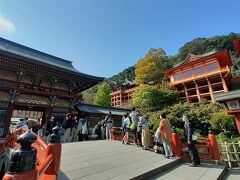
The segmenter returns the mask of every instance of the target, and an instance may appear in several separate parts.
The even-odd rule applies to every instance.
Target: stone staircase
[[[166,171],[160,173],[149,179],[154,180],[152,179],[156,180],[160,179],[161,180],[194,180],[213,180],[217,179],[218,180],[223,179],[223,178],[226,174],[228,170],[227,166],[223,164],[217,164],[219,165],[214,164],[211,162],[202,162],[200,166],[196,167],[189,167],[189,163],[183,162],[182,162],[172,167]]]

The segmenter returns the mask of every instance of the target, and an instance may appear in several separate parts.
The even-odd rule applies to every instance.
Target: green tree
[[[98,88],[96,95],[94,97],[94,104],[104,106],[109,106],[111,105],[111,101],[110,90],[109,85],[106,83],[102,83]]]
[[[172,63],[169,60],[164,50],[160,48],[154,49],[155,48],[151,48],[144,58],[140,60],[139,60],[135,66],[135,80],[137,84],[155,84],[160,83],[163,81],[164,75],[163,71],[172,67]]]
[[[158,87],[147,85],[140,85],[135,91],[133,94],[132,103],[132,105],[144,113],[158,109],[160,109],[166,106],[170,105],[176,101],[176,91],[172,91],[170,90],[166,91],[162,91],[157,88]]]
[[[203,54],[210,51],[215,50],[219,51],[223,50],[227,48],[232,51],[233,51],[232,43],[233,39],[239,38],[240,36],[240,34],[236,33],[231,33],[227,35],[217,36],[209,38],[197,38],[183,45],[179,50],[178,55],[177,55],[180,61],[185,59],[189,53],[192,53],[196,55]]]
[[[224,106],[222,104],[216,103],[212,103],[208,101],[203,101],[199,103],[177,103],[172,106],[165,107],[160,110],[161,111],[152,112],[150,115],[150,120],[157,126],[159,119],[160,114],[161,112],[165,112],[172,125],[178,128],[183,128],[184,124],[182,120],[183,113],[184,114],[188,115],[190,121],[192,121],[197,129],[203,129],[204,125],[209,124],[211,120],[212,116],[213,116],[219,113],[225,112]]]
[[[214,129],[219,132],[227,132],[230,128],[231,127],[233,122],[234,122],[234,117],[232,116],[227,115],[226,112],[221,112],[216,114],[215,114],[211,117],[210,122],[211,125],[213,129]]]

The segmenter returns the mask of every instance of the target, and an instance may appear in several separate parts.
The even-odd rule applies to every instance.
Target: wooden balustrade
[[[230,168],[235,167],[240,167],[240,142],[236,142],[228,143],[226,141],[223,143],[218,143],[219,148],[222,160],[226,162],[228,162],[228,164]]]
[[[214,135],[213,134],[209,134],[208,138],[198,138],[197,141],[196,147],[199,153],[199,157],[202,159],[213,160],[221,160],[220,155],[218,147],[217,142]],[[173,151],[174,155],[180,157],[184,158],[188,158],[189,157],[189,153],[182,150],[187,149],[187,143],[182,142],[182,139],[184,139],[175,133],[172,133],[172,143]],[[112,131],[112,139],[115,140],[122,140],[122,137],[123,133],[120,127],[114,127]],[[153,147],[154,145],[153,136],[153,132],[152,130],[150,134],[151,143],[150,147]],[[130,136],[129,141],[133,143],[132,133],[130,131]]]
[[[36,168],[31,171],[23,172],[8,172],[4,175],[3,180],[12,180],[14,179],[19,180],[23,179],[23,180],[27,179],[38,180],[52,180],[59,179],[60,166],[61,156],[61,145],[60,143],[56,141],[47,145],[39,136],[32,132],[30,133],[34,134],[37,138],[36,142],[32,144],[32,147],[36,149],[37,150],[36,167]],[[20,129],[9,135],[6,139],[6,144],[5,142],[6,147],[11,147],[12,149],[13,144],[15,149],[19,149],[20,145],[16,144],[16,141],[19,136],[24,133],[28,131],[24,129]],[[55,133],[55,139],[57,135]]]

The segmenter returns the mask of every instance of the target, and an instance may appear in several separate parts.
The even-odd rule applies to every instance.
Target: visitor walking
[[[140,113],[139,122],[139,127],[141,128],[142,132],[142,141],[143,149],[145,150],[149,149],[150,141],[150,133],[148,124],[148,120],[141,114]]]
[[[70,115],[69,117],[69,114],[67,120],[66,118],[65,133],[63,138],[63,142],[65,143],[68,142],[72,142],[72,130],[75,125],[75,122],[72,116]]]
[[[49,143],[50,142],[50,138],[53,133],[53,131],[52,131],[55,126],[56,125],[54,120],[54,116],[51,116],[50,120],[47,122],[47,135],[48,133],[47,139],[47,143]]]
[[[26,121],[26,123],[29,129],[33,129],[31,130],[36,134],[38,134],[38,131],[41,127],[41,125],[38,121],[30,119]]]
[[[111,139],[111,130],[113,126],[113,121],[111,112],[109,112],[109,114],[105,117],[106,129],[106,139],[109,140]]]
[[[166,116],[166,113],[164,112],[160,114],[160,123],[159,127],[160,137],[162,141],[164,147],[165,153],[165,157],[168,158],[173,157],[173,153],[172,149],[171,142],[170,142],[172,138],[171,131],[171,125],[169,121]]]
[[[194,131],[193,125],[190,123],[188,117],[185,115],[184,114],[182,119],[184,123],[185,121],[184,128],[184,132],[186,140],[187,140],[189,153],[191,160],[192,163],[188,166],[193,167],[198,167],[196,166],[200,165],[200,159],[198,153],[198,152],[195,146],[196,142],[196,141],[197,140],[193,139]]]
[[[78,139],[79,141],[86,140],[84,141],[88,140],[88,136],[89,132],[88,131],[89,125],[88,118],[86,117],[84,117],[80,119],[79,120],[77,129],[79,137]]]
[[[137,114],[137,118],[138,122],[137,127],[137,146],[142,147],[142,137],[141,139],[142,135],[142,130],[140,126],[140,116],[138,111]]]
[[[131,130],[133,134],[134,143],[137,144],[137,124],[138,126],[137,113],[135,107],[133,107],[132,110],[131,114],[130,112],[130,117],[132,121],[131,128]]]
[[[129,144],[131,144],[129,142],[129,138],[130,126],[131,122],[129,114],[128,113],[124,116],[126,117],[123,124],[123,130],[125,134],[122,140],[123,145],[124,143]]]
[[[102,116],[102,120],[100,121],[101,129],[101,139],[105,139],[106,131],[106,125],[105,118],[106,117]]]
[[[122,118],[121,126],[122,134],[122,140],[125,135],[124,127],[125,123],[125,120],[128,115],[128,113],[127,113],[123,115]]]

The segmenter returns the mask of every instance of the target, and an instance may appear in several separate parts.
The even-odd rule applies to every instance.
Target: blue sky
[[[174,55],[183,44],[197,37],[211,37],[217,35],[227,34],[231,32],[240,32],[240,21],[239,14],[240,0],[234,0],[229,1],[223,0],[203,0],[199,1],[193,0],[50,0],[41,0],[37,1],[27,0],[1,0],[0,5],[0,36],[7,39],[47,53],[59,57],[72,61],[75,68],[82,72],[98,76],[109,77],[136,63],[140,58],[144,57],[147,52],[150,48],[163,48],[168,55]]]

